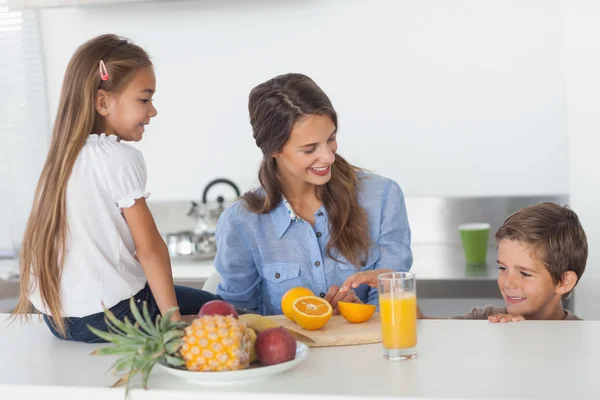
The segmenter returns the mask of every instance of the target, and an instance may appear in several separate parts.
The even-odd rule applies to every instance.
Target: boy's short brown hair
[[[495,235],[497,242],[504,239],[515,240],[530,246],[533,252],[532,257],[542,262],[550,273],[555,284],[561,280],[564,273],[568,271],[575,272],[579,281],[584,272],[588,254],[588,247],[586,235],[579,221],[578,215],[567,206],[560,206],[553,203],[545,202],[523,208],[508,217]]]

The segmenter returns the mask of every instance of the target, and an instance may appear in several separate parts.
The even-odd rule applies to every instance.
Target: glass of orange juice
[[[415,274],[407,272],[395,272],[378,275],[379,306],[382,334],[382,341],[385,357],[390,360],[397,360],[412,359],[416,357],[417,333],[417,314],[416,285]]]

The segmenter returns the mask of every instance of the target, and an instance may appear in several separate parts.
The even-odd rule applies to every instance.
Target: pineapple
[[[179,352],[185,361],[185,365],[188,370],[199,371],[228,371],[248,368],[250,360],[250,352],[253,347],[250,329],[242,322],[231,316],[211,315],[213,316],[203,316],[194,320],[190,326],[186,327],[182,345]]]
[[[129,368],[129,372],[113,386],[127,383],[126,396],[131,378],[140,373],[142,374],[142,386],[146,389],[149,376],[155,364],[159,362],[175,368],[184,368],[194,371],[225,371],[243,369],[248,367],[253,346],[252,339],[252,330],[243,322],[236,319],[232,316],[222,316],[218,315],[204,316],[194,320],[191,324],[182,321],[172,322],[171,317],[177,308],[170,309],[163,317],[158,316],[153,324],[145,302],[141,314],[132,298],[129,303],[136,322],[134,324],[126,318],[122,321],[118,320],[109,309],[104,309],[105,319],[110,332],[101,331],[90,326],[87,327],[99,337],[114,344],[94,351],[94,355],[120,355],[111,368],[114,372],[121,372]]]

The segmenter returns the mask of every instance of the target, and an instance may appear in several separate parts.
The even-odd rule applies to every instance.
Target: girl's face
[[[306,185],[325,185],[331,178],[331,167],[335,160],[335,154],[337,150],[336,127],[329,115],[307,115],[293,125],[289,139],[280,152],[274,155],[283,185],[289,185],[299,188]]]
[[[105,131],[106,135],[115,134],[125,141],[141,141],[145,129],[144,126],[149,124],[151,118],[157,115],[157,111],[152,103],[152,96],[155,92],[155,88],[156,82],[154,73],[152,69],[140,69],[135,74],[131,81],[118,93],[98,90],[97,110],[105,119]]]

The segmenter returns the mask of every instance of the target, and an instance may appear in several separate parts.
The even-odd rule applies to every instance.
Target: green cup
[[[490,228],[490,224],[486,223],[470,223],[458,226],[465,257],[467,264],[485,264],[486,262],[489,237]]]

